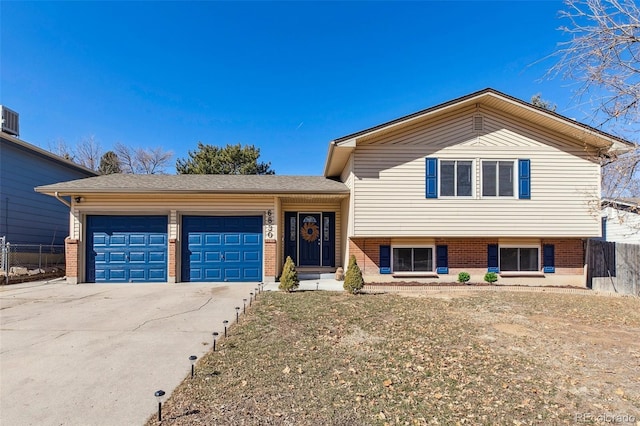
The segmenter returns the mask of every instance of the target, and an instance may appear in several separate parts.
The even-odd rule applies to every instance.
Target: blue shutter
[[[530,180],[530,159],[521,159],[517,162],[519,163],[519,199],[531,199]]]
[[[444,245],[437,245],[436,248],[436,273],[441,274],[448,274],[448,246]]]
[[[498,244],[488,244],[488,258],[487,260],[488,272],[492,272],[499,273],[498,254]]]
[[[543,273],[555,273],[555,249],[553,244],[544,244],[543,247]]]
[[[437,162],[437,158],[426,158],[426,175],[425,179],[426,187],[426,198],[437,198]]]
[[[391,274],[391,251],[389,245],[381,245],[379,248],[379,266],[380,274]]]

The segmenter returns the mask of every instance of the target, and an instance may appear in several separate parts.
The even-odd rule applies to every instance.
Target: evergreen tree
[[[270,168],[271,162],[259,162],[260,149],[252,145],[243,146],[240,144],[233,145],[229,144],[224,147],[220,147],[206,144],[199,142],[197,150],[188,152],[188,158],[184,159],[178,159],[176,163],[177,174],[221,174],[244,175],[267,175],[276,173]]]
[[[99,166],[97,172],[103,175],[122,173],[119,159],[116,153],[112,151],[108,151],[102,155]]]
[[[355,255],[351,255],[349,261],[349,265],[344,279],[343,288],[347,291],[352,294],[357,294],[364,286],[364,281],[361,270],[357,264],[356,260]]]
[[[283,291],[291,292],[299,286],[299,281],[297,271],[294,263],[290,256],[287,256],[280,279],[279,289]]]

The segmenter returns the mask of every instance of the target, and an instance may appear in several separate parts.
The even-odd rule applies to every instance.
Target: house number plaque
[[[266,219],[266,225],[267,223],[266,230],[266,237],[270,239],[273,238],[273,225],[274,223],[273,210],[267,210]]]

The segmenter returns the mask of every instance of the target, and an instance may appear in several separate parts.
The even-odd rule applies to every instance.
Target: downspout
[[[60,197],[58,191],[54,192],[55,198],[68,207],[71,208],[71,206],[70,202],[68,202]]]

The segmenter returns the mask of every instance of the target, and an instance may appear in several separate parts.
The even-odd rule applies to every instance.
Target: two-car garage
[[[86,221],[86,281],[110,283],[141,282],[166,282],[168,277],[169,254],[168,216],[118,215],[89,215]],[[262,216],[183,216],[180,237],[180,277],[182,282],[235,281],[261,281],[263,260]]]

